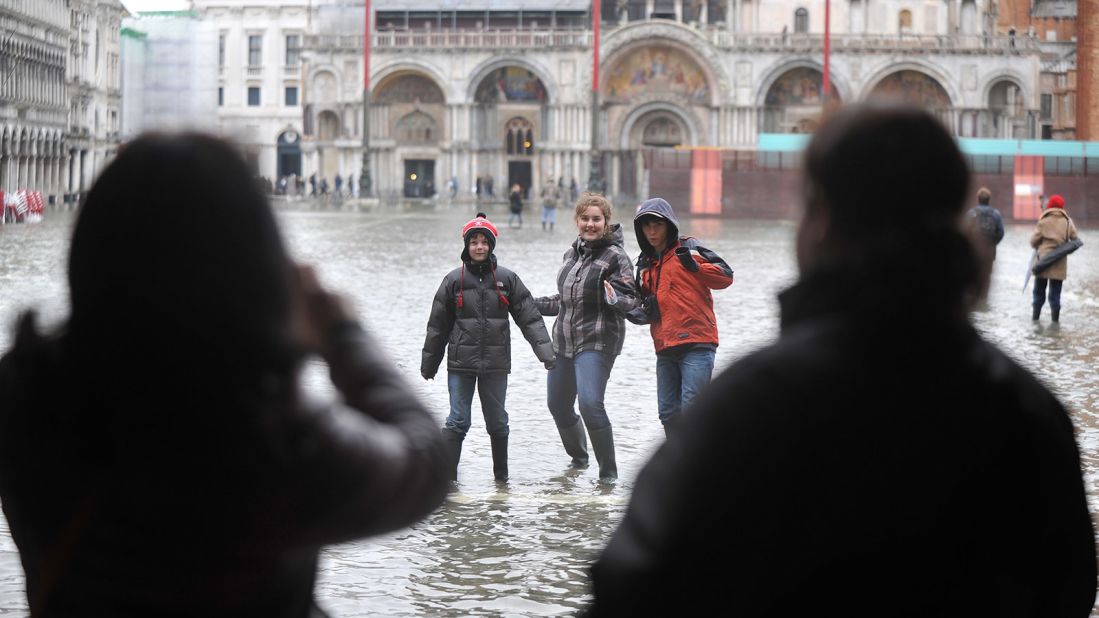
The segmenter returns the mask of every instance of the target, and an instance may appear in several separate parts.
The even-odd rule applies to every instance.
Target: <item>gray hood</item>
[[[650,198],[639,205],[634,216],[634,228],[638,244],[643,254],[651,254],[655,251],[644,235],[641,225],[640,218],[646,215],[653,215],[661,217],[667,220],[669,225],[668,236],[668,246],[672,246],[679,238],[679,223],[670,204],[662,198]]]

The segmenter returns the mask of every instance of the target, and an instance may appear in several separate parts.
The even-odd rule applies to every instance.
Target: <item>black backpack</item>
[[[998,228],[996,219],[990,208],[974,208],[969,212],[970,225],[976,229],[983,237],[992,242],[998,241]]]

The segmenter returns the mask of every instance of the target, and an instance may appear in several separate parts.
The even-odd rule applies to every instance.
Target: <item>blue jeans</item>
[[[580,415],[590,431],[598,430],[611,425],[604,404],[606,387],[615,360],[615,356],[598,351],[585,351],[571,359],[558,355],[553,369],[549,371],[547,376],[548,406],[558,428],[568,428],[574,426],[579,419],[573,407],[574,401],[578,402]]]
[[[1034,308],[1039,309],[1044,305],[1048,281],[1048,297],[1049,303],[1051,308],[1059,310],[1061,306],[1060,300],[1063,282],[1060,280],[1053,280],[1040,277],[1036,277],[1034,281],[1032,303]]]
[[[716,355],[713,349],[691,349],[681,352],[673,349],[657,354],[656,368],[659,418],[662,424],[682,413],[703,387],[710,383]]]
[[[446,428],[465,436],[471,426],[471,408],[475,387],[479,395],[487,432],[493,438],[509,436],[508,415],[505,408],[507,385],[507,373],[478,374],[458,372],[448,372],[448,385],[450,400],[450,412],[445,424]]]
[[[555,219],[556,207],[549,207],[543,206],[542,217],[541,222],[544,224],[548,222],[554,225]]]

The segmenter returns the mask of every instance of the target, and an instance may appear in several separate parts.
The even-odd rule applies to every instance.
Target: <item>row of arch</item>
[[[4,127],[0,139],[0,155],[28,157],[35,156],[62,156],[66,151],[63,132],[58,129]]]
[[[472,100],[480,104],[519,103],[547,104],[556,99],[556,87],[546,71],[524,59],[495,60],[470,86],[470,99],[455,102],[439,84],[445,81],[430,67],[422,63],[403,61],[383,69],[375,79],[373,101],[380,104],[410,102],[448,104]],[[724,81],[715,77],[714,71],[695,58],[693,54],[676,45],[658,43],[627,50],[610,65],[600,86],[603,101],[610,102],[623,99],[638,91],[652,92],[651,80],[666,77],[669,91],[680,93],[690,103],[717,106],[721,105],[715,84]],[[841,100],[851,101],[864,99],[885,89],[916,97],[916,103],[932,99],[938,107],[949,108],[957,105],[960,97],[945,76],[945,71],[920,61],[907,61],[902,63],[891,62],[869,78],[859,93],[834,66],[831,78],[832,89]],[[773,92],[776,84],[784,84],[792,72],[808,69],[820,73],[820,63],[807,60],[793,60],[770,70],[762,79],[754,96],[755,104],[761,106],[772,105],[777,93]],[[1002,82],[1009,82],[1019,89],[1024,102],[1032,99],[1022,79],[1008,69],[985,76],[981,100],[986,103],[993,89]],[[335,79],[332,68],[319,68],[311,72],[313,79]],[[333,105],[338,101],[322,97],[313,99],[319,110]],[[647,75],[638,72],[639,65],[650,64]],[[670,67],[679,64],[682,72],[674,73]]]
[[[10,191],[24,189],[41,191],[51,197],[66,194],[77,194],[83,191],[90,183],[95,171],[109,160],[111,153],[94,151],[84,148],[72,148],[61,129],[36,127],[23,127],[6,125],[0,132],[0,191]]]
[[[706,106],[711,100],[707,75],[683,52],[663,46],[644,49],[614,66],[604,85],[604,100],[608,103],[625,103],[635,96],[664,92],[674,101]],[[415,109],[397,119],[395,139],[401,143],[429,143],[444,139],[433,116],[421,110],[421,106],[444,105],[445,99],[442,89],[428,74],[407,70],[390,74],[380,81],[375,101],[380,104],[412,104]],[[780,117],[782,110],[819,108],[822,103],[822,71],[815,63],[802,61],[784,66],[762,85],[760,106],[764,112],[760,129],[766,132],[806,131],[813,128],[800,121],[787,121]],[[914,64],[894,68],[869,86],[860,96],[853,96],[849,87],[842,82],[834,83],[834,98],[840,101],[884,95],[906,100],[937,112],[946,113],[955,106],[954,99],[942,82]],[[513,65],[492,70],[477,83],[477,102],[487,105],[506,103],[546,103],[547,88],[534,71],[521,65]],[[1001,75],[988,81],[982,103],[991,114],[1019,118],[1026,116],[1028,99],[1019,79]],[[318,138],[323,142],[342,135],[340,117],[329,109],[318,113]],[[509,152],[523,153],[510,133],[505,143]],[[527,141],[534,142],[533,135],[525,135]]]

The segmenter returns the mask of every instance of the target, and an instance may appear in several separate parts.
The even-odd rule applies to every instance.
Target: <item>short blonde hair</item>
[[[991,191],[985,187],[981,187],[977,193],[977,199],[979,204],[986,205],[990,204],[991,196]]]
[[[612,210],[612,206],[610,202],[604,195],[591,192],[584,192],[578,199],[575,206],[575,219],[578,220],[581,215],[589,208],[594,206],[600,208],[605,219],[605,229],[609,230],[611,222]]]

